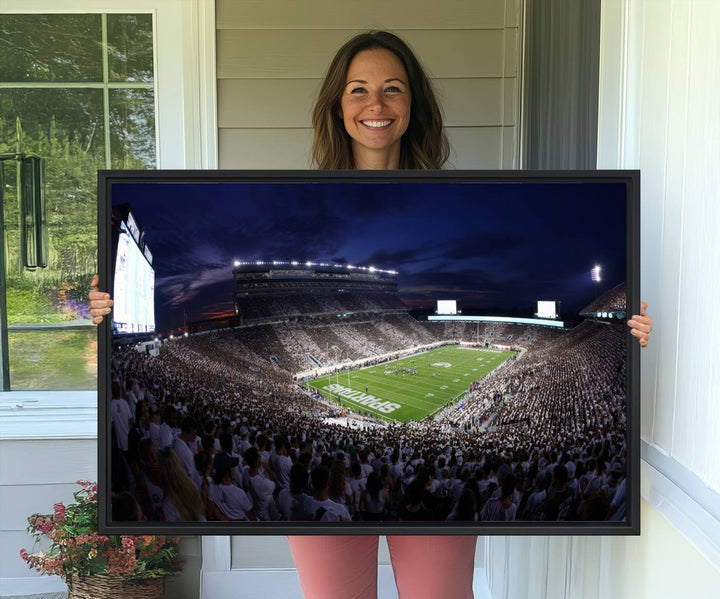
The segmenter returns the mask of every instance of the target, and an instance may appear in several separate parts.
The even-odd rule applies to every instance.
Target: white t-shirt
[[[361,468],[363,477],[366,478],[370,475],[369,474],[373,472],[373,468],[371,464],[367,462],[362,464],[361,463]]]
[[[171,522],[181,522],[186,521],[181,514],[174,504],[170,499],[166,497],[163,502],[163,513],[166,521]],[[206,521],[205,515],[201,515],[200,521]]]
[[[542,519],[544,503],[547,495],[546,491],[544,489],[532,493],[528,499],[525,508],[525,518],[532,520],[540,520]]]
[[[480,494],[482,495],[486,493],[489,487],[490,481],[488,480],[478,480],[477,483],[478,489]]]
[[[589,482],[585,491],[585,497],[589,496],[593,491],[600,490],[605,483],[606,485],[606,478],[604,474],[600,474],[602,475],[597,475]]]
[[[173,448],[181,462],[186,472],[196,485],[197,487],[202,479],[195,467],[194,460],[194,454],[192,450],[185,441],[178,437],[175,440],[173,444]]]
[[[354,498],[354,509],[357,513],[359,510],[360,499],[362,491],[366,489],[367,479],[363,478],[359,479],[351,478],[349,482]]]
[[[626,477],[620,483],[614,495],[611,506],[617,506],[617,511],[609,517],[609,521],[621,521],[625,519],[626,515]]]
[[[436,479],[434,479],[426,486],[426,490],[430,493],[435,494],[437,490],[440,486],[440,482]]]
[[[244,439],[240,439],[237,443],[238,450],[240,454],[244,456],[245,451],[251,447],[251,445],[248,440],[243,438]]]
[[[128,451],[128,435],[130,428],[130,422],[132,415],[128,403],[122,399],[113,399],[110,404],[111,418],[115,430],[118,446],[122,451]]]
[[[404,468],[402,462],[398,461],[398,463],[390,466],[390,472],[394,485],[397,486],[397,482],[402,476]]]
[[[172,446],[175,435],[175,430],[166,423],[162,423],[160,426],[160,445],[156,448],[159,450],[168,447]]]
[[[503,509],[500,499],[489,499],[486,503],[481,512],[480,517],[482,521],[514,521],[516,518],[517,505],[511,502],[510,507]]]
[[[219,509],[231,520],[239,521],[248,519],[245,512],[250,510],[254,507],[252,501],[243,490],[231,483],[227,485],[223,484],[217,485],[214,495],[214,500]]]
[[[252,476],[248,475],[250,494],[253,500],[255,508],[255,512],[258,520],[277,520],[279,515],[273,496],[275,487],[275,483],[259,474]]]
[[[312,511],[316,518],[321,510],[324,510],[320,516],[318,521],[327,522],[336,522],[344,520],[350,520],[350,515],[346,506],[337,503],[329,499],[323,500],[318,500],[312,497],[310,503]]]
[[[290,487],[290,470],[292,466],[292,462],[291,458],[285,455],[281,455],[273,454],[274,457],[271,466],[278,481],[279,486],[284,489]]]
[[[150,422],[149,425],[150,438],[152,439],[153,444],[157,450],[162,449],[161,440],[161,430],[160,425],[156,423]]]
[[[281,490],[277,498],[277,505],[284,519],[288,521],[310,520],[312,515],[313,498],[304,493],[296,494],[292,493],[290,489],[286,488]]]
[[[126,391],[126,400],[129,405],[132,414],[136,413],[135,412],[136,406],[138,402],[138,399],[133,391]]]

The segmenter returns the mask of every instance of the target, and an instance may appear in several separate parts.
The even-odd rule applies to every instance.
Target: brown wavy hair
[[[354,169],[354,162],[350,137],[347,133],[340,112],[340,101],[346,82],[347,71],[352,60],[360,52],[366,50],[383,49],[391,51],[402,63],[408,76],[411,95],[411,108],[409,125],[401,140],[400,169],[440,169],[449,157],[449,146],[442,124],[442,113],[429,78],[407,43],[394,34],[386,31],[369,31],[355,36],[344,44],[336,53],[329,67],[319,93],[312,115],[314,134],[312,149],[312,162],[317,168],[325,170]]]
[[[204,512],[203,500],[195,484],[187,474],[176,452],[171,448],[166,448],[158,452],[161,483],[165,498],[169,499],[186,521],[200,521]]]

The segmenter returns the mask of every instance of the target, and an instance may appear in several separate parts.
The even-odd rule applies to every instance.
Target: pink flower
[[[140,542],[147,546],[150,546],[155,541],[156,537],[147,535],[143,536],[139,537]],[[161,543],[165,540],[161,537],[157,537],[160,540],[157,542]]]
[[[54,520],[57,522],[61,521],[65,519],[66,512],[66,508],[62,502],[54,504]]]
[[[57,558],[50,558],[45,561],[44,566],[46,573],[51,575],[56,574],[61,574],[63,570],[62,565],[62,561],[59,557]]]
[[[138,555],[145,555],[144,560],[151,556],[161,557],[161,565],[149,567],[145,562],[142,566],[143,573],[163,572],[169,569],[175,571],[180,569],[174,551],[158,553],[166,541],[164,537],[146,536],[117,536],[109,537],[92,530],[92,525],[97,516],[97,484],[86,481],[78,481],[82,489],[74,493],[75,502],[68,506],[61,502],[55,504],[51,515],[35,514],[28,517],[28,529],[36,539],[49,542],[49,549],[32,554],[23,548],[18,552],[29,568],[45,574],[58,574],[62,576],[82,576],[99,570],[103,573],[130,576],[136,573],[138,566]],[[77,534],[80,530],[88,534]]]
[[[134,551],[131,551],[123,549],[114,549],[112,548],[108,550],[108,573],[112,575],[129,575],[134,573],[137,566],[137,562]]]
[[[128,536],[123,536],[121,539],[122,547],[126,549],[134,549],[135,547],[135,542],[133,538]]]
[[[46,520],[39,518],[35,521],[35,528],[43,534],[48,534],[53,527],[53,522],[50,520]]]

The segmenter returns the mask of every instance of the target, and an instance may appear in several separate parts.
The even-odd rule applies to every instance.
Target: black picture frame
[[[627,405],[626,454],[627,515],[622,522],[544,522],[383,522],[324,523],[274,522],[116,522],[111,520],[110,453],[111,426],[108,407],[110,395],[110,367],[113,334],[111,320],[106,318],[98,330],[99,361],[98,366],[98,435],[99,531],[104,534],[235,535],[302,535],[367,534],[378,535],[636,535],[640,534],[640,347],[628,330],[625,337]],[[179,186],[205,183],[314,185],[333,184],[372,185],[423,184],[496,184],[514,186],[556,184],[569,185],[623,185],[624,209],[625,229],[625,274],[627,315],[638,314],[640,307],[640,172],[636,170],[604,171],[261,171],[183,170],[129,171],[109,170],[98,172],[98,259],[101,290],[108,291],[112,273],[111,203],[116,186],[130,184],[154,185],[167,183]]]

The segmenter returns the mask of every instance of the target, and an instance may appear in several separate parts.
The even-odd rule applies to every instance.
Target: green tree
[[[6,249],[8,316],[9,325],[57,323],[87,317],[87,295],[93,273],[97,271],[97,170],[104,168],[155,168],[155,136],[153,74],[153,38],[152,15],[27,14],[23,15],[0,15],[0,84],[0,137],[0,153],[21,152],[42,157],[45,162],[45,193],[49,242],[49,267],[29,272],[20,262],[20,220],[14,160],[1,163],[4,175],[3,202],[4,229],[1,236]],[[13,388],[85,388],[94,385],[94,330],[10,333],[10,363]],[[37,363],[42,363],[42,375],[38,375]]]

